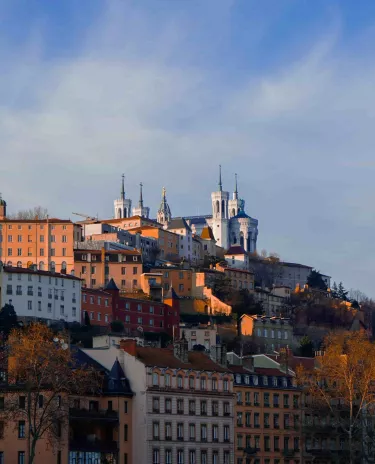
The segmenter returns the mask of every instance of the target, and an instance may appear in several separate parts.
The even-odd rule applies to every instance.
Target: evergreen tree
[[[331,294],[333,298],[338,298],[338,287],[336,283],[337,282],[334,282],[331,290]]]
[[[327,291],[327,286],[320,272],[313,269],[307,279],[307,283],[310,288]]]
[[[342,300],[346,301],[348,300],[347,295],[348,295],[348,291],[346,291],[344,287],[342,282],[340,282],[338,288],[337,295],[338,293],[338,298],[340,298]]]
[[[85,326],[90,327],[91,327],[91,321],[89,315],[87,311],[86,310],[84,316]]]
[[[301,338],[299,350],[300,356],[305,357],[314,357],[314,349],[313,344],[309,337],[305,336]]]
[[[8,303],[0,310],[0,331],[6,339],[7,339],[12,329],[18,328],[19,326],[18,318],[13,305]]]

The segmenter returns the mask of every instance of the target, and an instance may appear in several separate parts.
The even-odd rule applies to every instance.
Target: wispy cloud
[[[261,70],[244,67],[234,82],[225,78],[225,62],[219,69],[216,62],[198,60],[199,46],[191,37],[199,33],[203,52],[210,56],[202,39],[210,40],[210,32],[195,29],[190,19],[177,12],[163,16],[156,12],[150,14],[122,2],[108,2],[109,6],[83,35],[74,52],[61,56],[45,56],[46,36],[34,29],[31,41],[18,48],[0,47],[0,93],[1,189],[12,210],[36,204],[46,206],[55,215],[68,216],[75,210],[107,216],[112,214],[112,200],[118,193],[119,173],[126,172],[129,194],[135,199],[138,182],[144,181],[146,200],[155,213],[162,185],[167,185],[169,200],[175,214],[202,213],[210,209],[210,192],[216,186],[217,164],[225,165],[225,187],[232,187],[234,171],[240,173],[241,194],[247,199],[248,213],[260,219],[259,247],[277,251],[285,258],[309,263],[355,286],[371,290],[373,277],[372,260],[365,257],[372,244],[375,216],[362,227],[366,211],[372,208],[372,170],[359,171],[350,166],[369,166],[373,161],[375,92],[373,88],[375,61],[373,56],[346,55],[340,48],[341,30],[335,26],[332,32],[323,34],[299,56],[274,69]],[[233,4],[225,2],[213,18],[229,26]]]

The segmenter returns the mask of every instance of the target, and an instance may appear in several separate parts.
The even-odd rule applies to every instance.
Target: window
[[[138,271],[138,268],[134,266],[133,269],[133,275],[137,275]]]
[[[172,464],[172,450],[170,449],[166,449],[165,452],[165,464]]]
[[[230,440],[230,429],[229,425],[224,425],[224,440],[225,442],[229,442]]]
[[[200,382],[201,390],[206,390],[206,377],[201,377]]]
[[[212,424],[212,441],[214,442],[218,442],[219,433],[219,429],[218,425],[214,424],[213,426]]]
[[[143,322],[142,321],[142,317],[138,317],[137,322],[138,324],[142,324]]]
[[[217,401],[213,401],[212,404],[212,415],[214,416],[218,416],[219,414],[219,405]]]
[[[195,424],[189,424],[189,440],[191,441],[195,441]]]
[[[299,407],[299,400],[298,395],[294,395],[293,398],[293,406],[295,409]]]
[[[196,464],[196,451],[194,450],[189,450],[189,464]]]
[[[195,415],[196,410],[195,401],[193,400],[189,400],[189,414],[191,415]]]
[[[182,389],[183,387],[183,377],[180,375],[178,375],[177,378],[177,384],[178,388]]]
[[[165,381],[165,385],[166,387],[170,387],[171,385],[171,378],[170,374],[165,374],[165,378],[164,376]]]
[[[213,458],[212,460],[212,464],[219,464],[219,455],[218,451],[213,451],[212,458]]]
[[[38,311],[42,311],[41,301],[38,301]]]
[[[243,413],[241,412],[237,412],[237,425],[238,427],[242,427],[243,423],[242,425],[242,421]]]
[[[160,464],[160,453],[159,449],[155,448],[153,450],[153,459],[152,464]]]
[[[105,306],[108,307],[108,299],[105,299]]]
[[[171,399],[166,399],[165,402],[165,412],[167,413],[171,413],[172,411],[172,403]]]
[[[205,424],[201,424],[201,442],[207,442],[207,425]]]
[[[228,392],[229,390],[229,384],[228,379],[224,379],[223,384],[223,388],[225,392]]]
[[[182,449],[178,449],[177,452],[177,464],[184,464],[184,450]]]
[[[18,422],[18,438],[25,438],[25,421],[23,420],[19,421]]]
[[[278,429],[279,427],[279,414],[274,414],[274,418],[273,416],[274,422],[274,428]]]
[[[124,424],[124,441],[128,441],[128,424]]]
[[[19,399],[19,408],[21,409],[25,409],[26,407],[26,397],[24,396],[20,396]]]
[[[289,408],[289,396],[288,394],[284,394],[283,399],[284,399],[283,404],[284,402],[284,408]]]
[[[254,406],[260,406],[259,399],[259,394],[258,392],[254,392]]]
[[[17,285],[16,292],[17,295],[22,295],[22,287],[21,285]]]
[[[38,406],[39,408],[43,408],[44,399],[43,395],[39,395],[38,400]]]
[[[193,376],[189,376],[189,387],[190,389],[194,389],[195,387],[195,378]]]
[[[180,414],[184,414],[184,400],[182,399],[178,399],[177,402],[177,413]]]
[[[200,402],[201,410],[201,415],[207,415],[207,400],[206,402],[205,400]]]
[[[130,317],[131,316],[127,315],[125,317],[125,322],[130,323]]]
[[[153,407],[153,412],[159,412],[160,409],[159,404],[159,398],[155,397],[153,397],[153,403],[152,401]]]
[[[28,310],[32,310],[32,301],[30,300],[28,300]]]
[[[159,440],[159,422],[153,422],[152,427],[152,435],[154,440]]]
[[[172,424],[170,422],[166,422],[165,425],[165,440],[169,440],[168,441],[172,440]]]
[[[242,403],[242,392],[240,391],[241,392],[237,392],[237,404],[241,405]]]
[[[230,452],[228,451],[224,451],[224,463],[222,464],[230,464]]]
[[[143,305],[139,304],[137,306],[137,311],[140,312],[142,311],[142,306]]]
[[[179,291],[184,291],[184,284],[179,284]]]
[[[269,413],[265,413],[264,416],[264,428],[268,428],[270,427],[270,423],[269,418],[270,414]]]
[[[157,373],[153,373],[152,380],[153,378],[153,386],[158,386],[159,384],[159,374]]]
[[[260,422],[259,417],[260,417],[259,413],[254,413],[254,426],[255,428],[259,428],[260,426]]]
[[[25,464],[26,460],[25,462],[25,452],[23,451],[19,451],[18,454],[18,464]]]
[[[269,400],[270,402],[270,394],[268,393],[264,393],[264,405],[265,407],[269,407],[270,405]]]
[[[246,412],[245,415],[245,426],[247,427],[251,427],[251,412]]]
[[[202,450],[201,453],[201,464],[208,464],[207,452],[206,450]]]
[[[0,397],[0,410],[4,410],[4,397]]]
[[[17,256],[22,256],[22,248],[17,248]]]
[[[0,423],[0,439],[3,439],[4,437],[4,423],[2,420]],[[1,451],[0,454],[0,464],[4,464],[2,453]]]
[[[224,402],[224,406],[223,404],[224,410],[224,414],[225,416],[229,416],[230,414],[230,403],[228,402]]]
[[[279,394],[274,394],[273,397],[273,406],[277,408],[279,407]]]
[[[48,313],[51,313],[52,311],[52,303],[48,303],[47,310]]]
[[[60,315],[64,315],[64,305],[60,305]]]

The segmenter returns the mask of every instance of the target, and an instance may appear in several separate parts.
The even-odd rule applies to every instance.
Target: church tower
[[[0,192],[0,220],[6,218],[6,214],[7,204],[6,204],[5,200],[2,199],[2,196]]]
[[[241,209],[244,210],[245,204],[244,200],[240,199],[238,193],[238,181],[237,174],[235,174],[235,189],[233,195],[233,199],[228,201],[229,217],[230,219],[240,213]]]
[[[166,191],[165,187],[163,187],[162,194],[162,199],[157,215],[157,221],[165,226],[167,226],[170,221],[171,221],[172,217],[170,208],[167,202],[166,195]]]
[[[132,203],[130,199],[126,199],[125,197],[124,178],[124,173],[122,176],[122,181],[120,198],[114,201],[114,208],[115,216],[114,214],[115,219],[119,219],[129,217],[131,214],[131,205]]]
[[[133,210],[133,216],[140,216],[148,219],[149,218],[150,208],[144,206],[143,197],[143,185],[144,184],[140,183],[140,195],[138,205],[138,207],[134,207]]]
[[[229,192],[223,191],[222,184],[222,179],[221,166],[219,166],[219,189],[211,194],[212,202],[212,209],[213,213],[212,218],[212,227],[213,233],[217,243],[217,245],[225,249],[229,248],[229,219],[228,212]]]

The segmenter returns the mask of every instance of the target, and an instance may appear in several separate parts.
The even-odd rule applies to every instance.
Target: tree
[[[37,219],[35,218],[42,219],[47,219],[48,215],[48,209],[41,206],[37,206],[35,207],[30,209],[24,210],[20,210],[16,213],[12,215],[9,216],[9,218],[14,219]]]
[[[241,334],[241,319],[244,314],[254,315],[255,314],[259,314],[259,312],[262,308],[255,300],[253,295],[246,289],[242,289],[232,294],[231,307],[232,305],[232,315],[236,315],[237,323],[237,335],[240,336]]]
[[[2,412],[5,421],[17,423],[21,420],[25,420],[25,429],[28,446],[28,463],[33,464],[35,460],[36,444],[42,439],[46,439],[54,449],[58,446],[61,436],[61,431],[67,429],[69,414],[69,395],[79,395],[97,392],[100,386],[99,377],[91,368],[79,366],[69,346],[62,339],[57,337],[50,328],[42,324],[32,324],[22,329],[14,329],[9,336],[8,384],[4,387],[6,392],[5,408]]]
[[[281,278],[283,274],[283,267],[279,257],[276,253],[271,253],[267,255],[266,250],[262,250],[261,255],[253,254],[250,258],[250,264],[254,273],[255,281],[256,286],[265,287],[271,288],[275,284],[277,280]]]
[[[6,303],[0,312],[0,331],[3,335],[4,339],[7,339],[12,329],[19,327],[18,319],[13,304]]]
[[[301,338],[300,343],[299,352],[300,356],[305,357],[314,357],[314,349],[313,344],[309,337],[305,336]]]
[[[327,290],[327,286],[324,280],[323,279],[322,274],[318,271],[313,269],[309,275],[307,279],[307,283],[309,287],[314,289],[326,291]]]
[[[346,291],[344,287],[342,282],[340,282],[338,288],[337,294],[339,299],[346,301],[348,300],[347,295],[348,295],[348,291]]]
[[[331,290],[331,294],[333,298],[338,298],[338,287],[336,283],[337,282],[334,282]]]
[[[86,327],[91,327],[91,321],[89,315],[87,311],[85,311],[84,316],[84,322]]]
[[[375,451],[371,434],[375,424],[368,421],[373,417],[374,407],[373,381],[375,377],[375,347],[362,332],[345,332],[330,335],[324,341],[323,350],[317,360],[317,366],[313,371],[297,370],[297,378],[300,385],[305,390],[307,406],[313,416],[317,417],[316,423],[309,421],[306,433],[316,438],[325,430],[320,427],[328,426],[332,429],[331,439],[337,440],[340,436],[344,443],[337,447],[339,461],[353,463],[375,458]]]
[[[116,320],[111,322],[111,328],[112,332],[119,333],[123,333],[124,331],[124,326],[123,322],[119,320]]]

